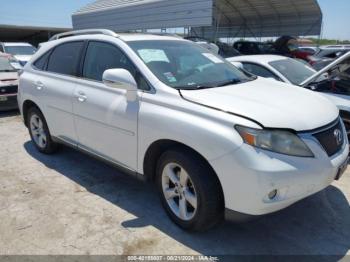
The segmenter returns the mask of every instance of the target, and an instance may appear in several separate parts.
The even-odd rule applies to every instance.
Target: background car
[[[228,44],[221,42],[217,42],[216,44],[219,48],[219,52],[218,54],[224,58],[232,57],[241,55],[239,51],[237,50],[232,46]]]
[[[317,53],[320,49],[318,47],[312,46],[300,46],[298,49],[304,52],[308,52],[311,55],[313,55]]]
[[[295,38],[291,36],[282,36],[275,41],[274,46],[277,51],[275,54],[277,54],[285,56],[304,60],[308,62],[309,62],[310,51],[305,51],[299,48],[299,44],[296,38]]]
[[[7,57],[1,56],[0,57],[0,111],[11,110],[18,108],[17,100],[18,84],[18,73],[16,69],[11,65],[9,60]]]
[[[293,37],[289,36],[283,36],[279,38],[273,43],[271,42],[262,43],[264,42],[248,41],[239,41],[234,43],[233,47],[238,50],[241,54],[246,55],[272,54],[280,55],[304,60],[309,62],[308,57],[315,53],[315,50],[311,49],[304,49],[300,48],[297,39]]]
[[[19,70],[23,68],[23,67],[20,63],[13,55],[5,53],[0,52],[0,57],[2,57],[8,59],[11,65],[17,70]]]
[[[186,40],[189,40],[195,42],[199,44],[203,47],[209,50],[215,54],[219,54],[221,56],[225,58],[230,57],[241,55],[240,52],[233,47],[228,44],[224,43],[219,41],[215,43],[211,43],[211,42],[205,39],[197,37],[185,37]]]
[[[345,54],[350,51],[350,47],[348,46],[327,46],[325,47],[320,47],[319,51],[313,55],[309,57],[309,62],[315,70],[319,71],[320,70],[328,65],[337,59]]]
[[[35,47],[28,43],[14,42],[3,42],[1,43],[0,44],[0,52],[2,52],[7,53],[12,55],[18,60],[22,67],[23,66],[30,60],[30,59],[37,50]]]
[[[212,53],[217,54],[219,53],[219,48],[216,44],[212,43],[209,41],[205,39],[197,37],[185,37],[186,40],[191,40],[189,41],[195,42],[205,48],[212,52]]]
[[[235,65],[242,68],[252,74],[255,75],[280,81],[294,85],[305,87],[315,91],[322,92],[322,94],[335,103],[340,110],[342,118],[346,126],[348,135],[350,138],[350,52],[349,52],[319,72],[318,72],[306,64],[291,58],[273,55],[266,55],[244,56],[230,58],[227,60],[231,62]]]
[[[239,41],[234,43],[233,47],[242,54],[245,55],[264,54],[273,54],[277,52],[272,43],[266,43],[250,41]]]

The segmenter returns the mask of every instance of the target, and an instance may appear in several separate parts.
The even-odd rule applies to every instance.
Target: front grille
[[[340,119],[336,124],[329,128],[324,131],[314,134],[314,136],[319,142],[322,146],[328,155],[328,156],[332,156],[341,150],[342,146],[344,143],[344,137],[345,135],[342,127]]]
[[[1,86],[0,89],[0,95],[15,94],[17,94],[18,90],[18,86],[16,85],[12,85],[14,86]]]

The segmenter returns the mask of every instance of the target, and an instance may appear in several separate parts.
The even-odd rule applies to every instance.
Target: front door
[[[84,62],[81,79],[77,85],[74,92],[73,107],[75,118],[75,123],[80,147],[108,160],[116,163],[133,170],[136,170],[137,164],[137,125],[140,100],[128,101],[125,90],[107,87],[102,81],[103,72],[108,69],[115,68],[123,68],[128,70],[134,75],[136,70],[132,63],[120,50],[117,46],[109,43],[95,41],[91,41],[88,45]]]

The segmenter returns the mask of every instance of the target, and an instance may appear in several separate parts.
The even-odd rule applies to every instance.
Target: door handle
[[[35,85],[37,90],[41,90],[45,87],[43,83],[41,81],[37,81],[36,83],[35,81]]]
[[[87,96],[83,92],[79,91],[77,97],[79,102],[85,102],[87,100]]]

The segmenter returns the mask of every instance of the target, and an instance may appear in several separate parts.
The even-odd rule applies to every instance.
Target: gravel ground
[[[287,255],[334,255],[333,259],[338,260],[350,253],[350,210],[349,206],[350,192],[350,169],[342,179],[325,190],[282,211],[250,223],[237,225],[226,222],[209,232],[192,234],[183,232],[170,222],[163,210],[153,187],[121,173],[107,165],[83,154],[64,147],[54,156],[46,156],[37,152],[30,141],[28,133],[19,116],[14,113],[0,114],[0,255],[20,254],[35,255],[49,254],[54,255],[83,254],[144,254],[166,255],[173,254],[195,254],[216,255],[233,254],[244,255],[248,254]]]

